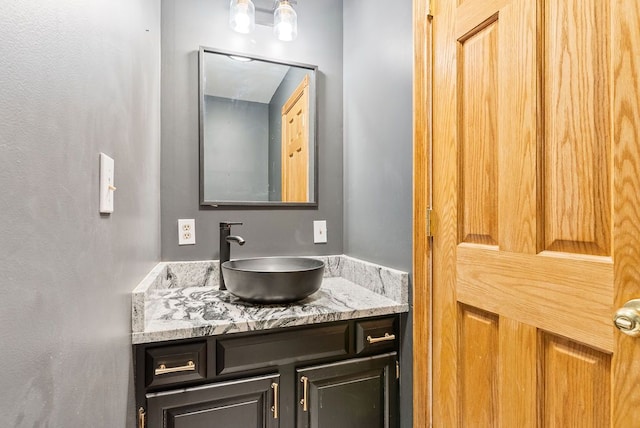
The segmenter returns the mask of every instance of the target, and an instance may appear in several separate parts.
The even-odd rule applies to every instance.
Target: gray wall
[[[344,0],[344,7],[344,189],[345,254],[411,272],[412,261],[412,57],[413,53],[412,30],[412,0],[395,0],[390,10],[390,1],[370,0],[364,6],[362,1]],[[411,315],[403,318],[401,397],[402,427],[410,427],[412,419],[411,327]]]
[[[412,251],[412,54],[412,0],[396,0],[390,13],[388,0],[369,0],[365,6],[357,0],[344,0],[344,139],[345,143],[344,166],[344,189],[345,252],[352,256],[407,271],[411,271]]]
[[[205,200],[212,201],[269,201],[269,172],[267,159],[269,155],[269,104],[236,100],[205,95],[204,131],[206,143],[204,149],[204,192]]]
[[[280,42],[273,36],[271,27],[256,25],[256,30],[250,35],[237,34],[228,28],[228,0],[162,0],[162,171],[161,176],[162,198],[162,259],[167,260],[193,260],[218,258],[218,223],[222,220],[241,220],[244,224],[233,229],[247,240],[247,245],[232,248],[232,257],[285,254],[338,254],[343,252],[343,218],[342,71],[342,0],[302,1],[297,4],[299,32],[294,42]],[[295,62],[319,65],[318,92],[319,121],[318,125],[319,165],[319,209],[251,210],[208,209],[199,207],[198,186],[198,49],[200,45]],[[196,245],[178,247],[177,242],[177,220],[181,218],[196,218]],[[313,220],[328,220],[328,244],[313,245]]]
[[[297,40],[288,44],[273,39],[271,28],[258,26],[252,36],[240,35],[227,30],[227,0],[162,0],[162,174],[160,170],[159,53],[159,3],[155,0],[95,0],[91,2],[16,0],[4,3],[0,19],[0,276],[0,342],[4,346],[0,358],[0,412],[3,424],[11,427],[57,426],[134,426],[130,342],[130,292],[160,257],[160,235],[164,260],[217,258],[218,220],[231,219],[246,222],[238,231],[249,240],[244,249],[233,248],[237,256],[289,253],[308,254],[343,253],[410,271],[411,258],[411,3],[405,0],[389,15],[387,2],[372,0],[365,6],[353,0],[345,0],[344,86],[344,196],[343,191],[343,89],[342,0],[302,1],[298,4],[300,32]],[[197,47],[201,45],[319,65],[319,95],[320,205],[318,210],[207,210],[198,207]],[[115,213],[108,217],[98,215],[98,153],[102,150],[116,159]],[[198,246],[177,247],[176,219],[196,217]],[[328,219],[329,245],[312,245],[313,219]],[[410,391],[404,370],[402,392],[403,426],[409,426]],[[160,176],[162,185],[162,225],[160,221]]]
[[[159,259],[160,136],[159,87],[159,2],[154,0],[35,1],[15,0],[3,2],[0,25],[0,341],[2,348],[0,355],[0,425],[8,427],[134,427],[130,322],[130,292]],[[110,217],[98,214],[98,153],[104,151],[115,159],[115,211]]]

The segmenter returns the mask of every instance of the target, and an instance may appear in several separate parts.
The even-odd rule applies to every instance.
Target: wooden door
[[[309,146],[309,78],[307,74],[282,108],[282,202],[308,202]]]
[[[361,358],[305,368],[297,369],[297,428],[392,428],[397,426],[397,385],[396,366],[397,356],[394,352],[371,357]]]
[[[415,426],[456,427],[640,427],[640,341],[621,334],[612,325],[612,314],[628,300],[640,297],[640,3],[634,0],[434,0],[426,19],[427,1],[416,0],[416,62],[416,215],[422,215],[433,199],[433,237],[431,242],[416,228],[416,306],[415,329],[416,343],[431,343],[432,365],[427,347],[415,348]],[[429,116],[433,118],[431,159],[423,143],[429,141]],[[426,252],[431,251],[432,286],[424,270],[429,268]],[[432,111],[424,94],[434,97]],[[432,391],[425,387],[431,373]]]

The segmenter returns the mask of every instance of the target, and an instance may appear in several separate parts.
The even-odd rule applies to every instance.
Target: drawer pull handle
[[[273,390],[273,394],[274,396],[273,400],[274,404],[272,407],[273,417],[274,419],[278,419],[279,413],[279,394],[278,387],[279,387],[278,383],[273,382],[271,386]]]
[[[396,336],[393,334],[385,333],[383,337],[372,338],[371,336],[367,336],[367,341],[369,344],[373,344],[386,341],[391,341],[395,340]]]
[[[301,381],[303,385],[303,397],[300,402],[300,403],[303,407],[304,412],[308,411],[308,378],[305,376],[301,376]]]
[[[155,369],[155,375],[160,375],[180,372],[191,371],[196,371],[196,366],[194,362],[190,360],[187,364],[183,366],[171,367],[167,368],[165,364],[160,364],[158,368]]]

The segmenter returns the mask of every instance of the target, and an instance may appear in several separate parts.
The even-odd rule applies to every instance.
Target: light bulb
[[[281,41],[291,41],[295,39],[297,35],[297,14],[290,4],[288,0],[281,0],[274,13],[274,33]]]
[[[255,27],[255,6],[251,0],[230,0],[230,10],[229,25],[234,31],[245,34],[250,33]]]

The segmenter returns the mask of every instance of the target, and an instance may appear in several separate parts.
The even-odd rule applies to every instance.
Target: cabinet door
[[[270,375],[255,378],[245,379],[165,392],[147,394],[148,418],[148,428],[212,428],[219,427],[274,428],[279,426],[277,416],[278,394],[279,375]]]
[[[348,360],[336,363],[300,369],[297,370],[297,427],[302,428],[343,428],[387,428],[396,426],[397,416],[397,398],[396,352],[372,357]]]

